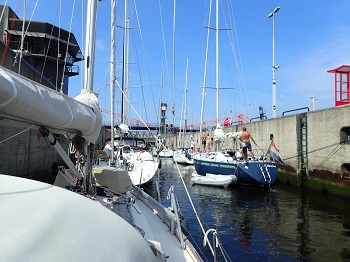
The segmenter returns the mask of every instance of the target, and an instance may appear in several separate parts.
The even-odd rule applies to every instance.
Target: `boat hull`
[[[173,150],[168,149],[166,148],[159,151],[160,150],[156,147],[155,146],[152,150],[153,157],[154,156],[158,156],[162,158],[172,158],[173,156]]]
[[[152,156],[151,152],[145,151],[139,151],[134,149],[135,145],[129,145],[130,141],[122,139],[115,143],[115,155],[114,159],[118,160],[118,166],[128,171],[131,180],[133,184],[138,185],[143,185],[149,183],[157,173],[160,167],[160,164],[158,159]],[[131,140],[132,143],[135,142]],[[108,162],[104,164],[108,164]]]
[[[192,155],[188,153],[180,151],[174,151],[173,156],[174,163],[175,162],[183,164],[192,165],[194,164],[194,161]]]
[[[237,177],[234,175],[219,175],[207,174],[204,176],[196,174],[192,174],[191,183],[192,185],[197,184],[201,185],[214,186],[221,186],[226,187],[231,184],[237,182]]]
[[[170,150],[163,150],[159,152],[159,157],[165,158],[169,158],[173,157],[173,152]]]
[[[208,173],[220,175],[237,175],[237,184],[270,184],[274,183],[277,177],[278,170],[278,166],[276,163],[268,161],[251,161],[247,163],[242,161],[226,162],[221,162],[206,160],[194,159],[194,164],[197,174],[204,176]]]

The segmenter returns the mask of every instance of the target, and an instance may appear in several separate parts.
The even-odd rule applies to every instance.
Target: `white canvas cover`
[[[95,143],[99,135],[102,123],[102,116],[99,109],[97,95],[89,90],[83,90],[81,94],[74,99],[38,83],[17,74],[3,67],[0,67],[0,114],[18,120],[51,128],[78,133],[80,132],[85,139],[90,142]]]
[[[0,242],[0,261],[48,261],[52,262],[60,261],[157,261],[148,243],[137,230],[120,217],[97,202],[68,190],[40,182],[12,176],[0,175],[0,223],[1,227]]]

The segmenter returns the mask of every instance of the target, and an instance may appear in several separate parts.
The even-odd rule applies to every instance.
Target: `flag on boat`
[[[271,143],[267,153],[273,158],[273,160],[278,162],[284,165],[286,165],[286,164],[283,160],[276,145],[272,139],[271,142]]]
[[[225,127],[229,126],[229,117],[227,117],[224,121],[224,127]]]

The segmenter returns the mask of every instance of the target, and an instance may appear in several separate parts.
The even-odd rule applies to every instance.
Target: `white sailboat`
[[[145,141],[138,138],[134,138],[129,130],[128,123],[129,116],[128,115],[129,101],[128,97],[129,81],[129,65],[128,58],[129,50],[128,42],[129,35],[128,31],[129,25],[129,20],[127,17],[127,11],[128,1],[125,0],[124,17],[124,55],[123,80],[122,100],[123,122],[119,125],[118,134],[112,136],[114,139],[113,146],[114,144],[114,157],[118,166],[127,170],[131,180],[134,185],[141,185],[149,183],[157,173],[159,170],[159,160],[148,151],[139,148],[145,147]],[[112,23],[111,34],[111,50],[115,50],[115,23]],[[111,51],[111,68],[114,68],[116,64],[114,61],[115,57],[115,51]],[[112,86],[111,84],[111,93],[114,94],[114,81]],[[112,17],[112,21],[115,21],[115,12]],[[139,145],[139,142],[143,143],[143,147]],[[114,100],[112,100],[110,105],[114,104]],[[114,74],[111,78],[111,80],[115,78]],[[112,117],[115,117],[112,112]]]
[[[169,158],[173,157],[174,151],[166,146],[167,145],[164,145],[160,146],[160,149],[158,153],[157,153],[158,149],[156,149],[156,154],[158,154],[159,157],[164,158]]]
[[[87,5],[87,31],[84,88],[79,96],[73,99],[33,81],[16,74],[0,66],[0,117],[14,123],[28,123],[38,129],[41,135],[58,153],[69,169],[62,167],[56,179],[56,186],[40,182],[8,175],[0,175],[0,190],[1,200],[0,211],[3,215],[0,219],[2,227],[0,239],[1,260],[6,261],[163,261],[203,261],[181,230],[180,221],[173,187],[171,191],[171,210],[163,206],[141,190],[132,184],[127,171],[119,168],[104,166],[92,168],[93,162],[91,149],[100,134],[101,120],[97,97],[92,90],[94,67],[94,55],[97,0],[88,0]],[[65,151],[55,137],[55,133],[64,133],[68,139],[79,138],[79,161],[73,163]],[[58,187],[67,185],[69,190]],[[112,1],[112,13],[114,9]]]
[[[219,148],[227,137],[232,139],[237,137],[238,133],[224,133],[222,127],[219,122],[219,115],[218,111],[219,99],[219,1],[216,0],[216,53],[215,66],[216,72],[215,76],[216,102],[216,128],[214,132],[215,151],[211,152],[203,152],[197,153],[194,157],[194,163],[195,169],[198,175],[206,176],[206,174],[236,176],[235,182],[242,184],[269,185],[275,182],[276,178],[277,178],[278,166],[275,162],[263,159],[252,159],[249,163],[240,158],[240,152],[230,149],[230,151]],[[202,123],[203,115],[203,108],[205,91],[203,91],[201,121]],[[209,30],[210,26],[208,26],[208,40],[209,38]],[[211,176],[208,176],[207,180],[210,181]],[[205,87],[206,80],[204,80],[204,89]],[[207,43],[207,51],[208,49],[208,41]],[[216,182],[213,179],[213,184]],[[205,73],[206,75],[206,66],[205,68]]]
[[[160,163],[159,159],[151,154],[148,150],[141,149],[139,141],[143,144],[143,140],[135,139],[128,137],[120,136],[115,138],[114,146],[115,152],[116,165],[128,171],[131,180],[134,185],[144,185],[152,181],[153,177],[159,172]]]

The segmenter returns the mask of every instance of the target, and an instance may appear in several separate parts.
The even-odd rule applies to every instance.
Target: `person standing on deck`
[[[211,151],[211,145],[212,141],[210,136],[209,133],[208,133],[206,137],[206,151],[209,152]]]
[[[206,136],[203,132],[201,139],[202,147],[202,151],[205,151],[206,147]]]
[[[195,142],[192,136],[190,139],[190,149],[193,151],[191,152],[195,152]]]
[[[110,158],[112,150],[111,144],[110,140],[109,143],[108,141],[104,148],[104,150],[106,153],[108,157],[109,158]]]
[[[250,139],[257,147],[257,145],[254,139],[251,134],[247,131],[246,127],[243,127],[241,132],[237,139],[241,142],[243,143],[243,150],[244,158],[247,162],[248,158],[247,151],[249,151],[252,157],[253,159],[254,157],[254,153],[253,153],[251,144]]]

